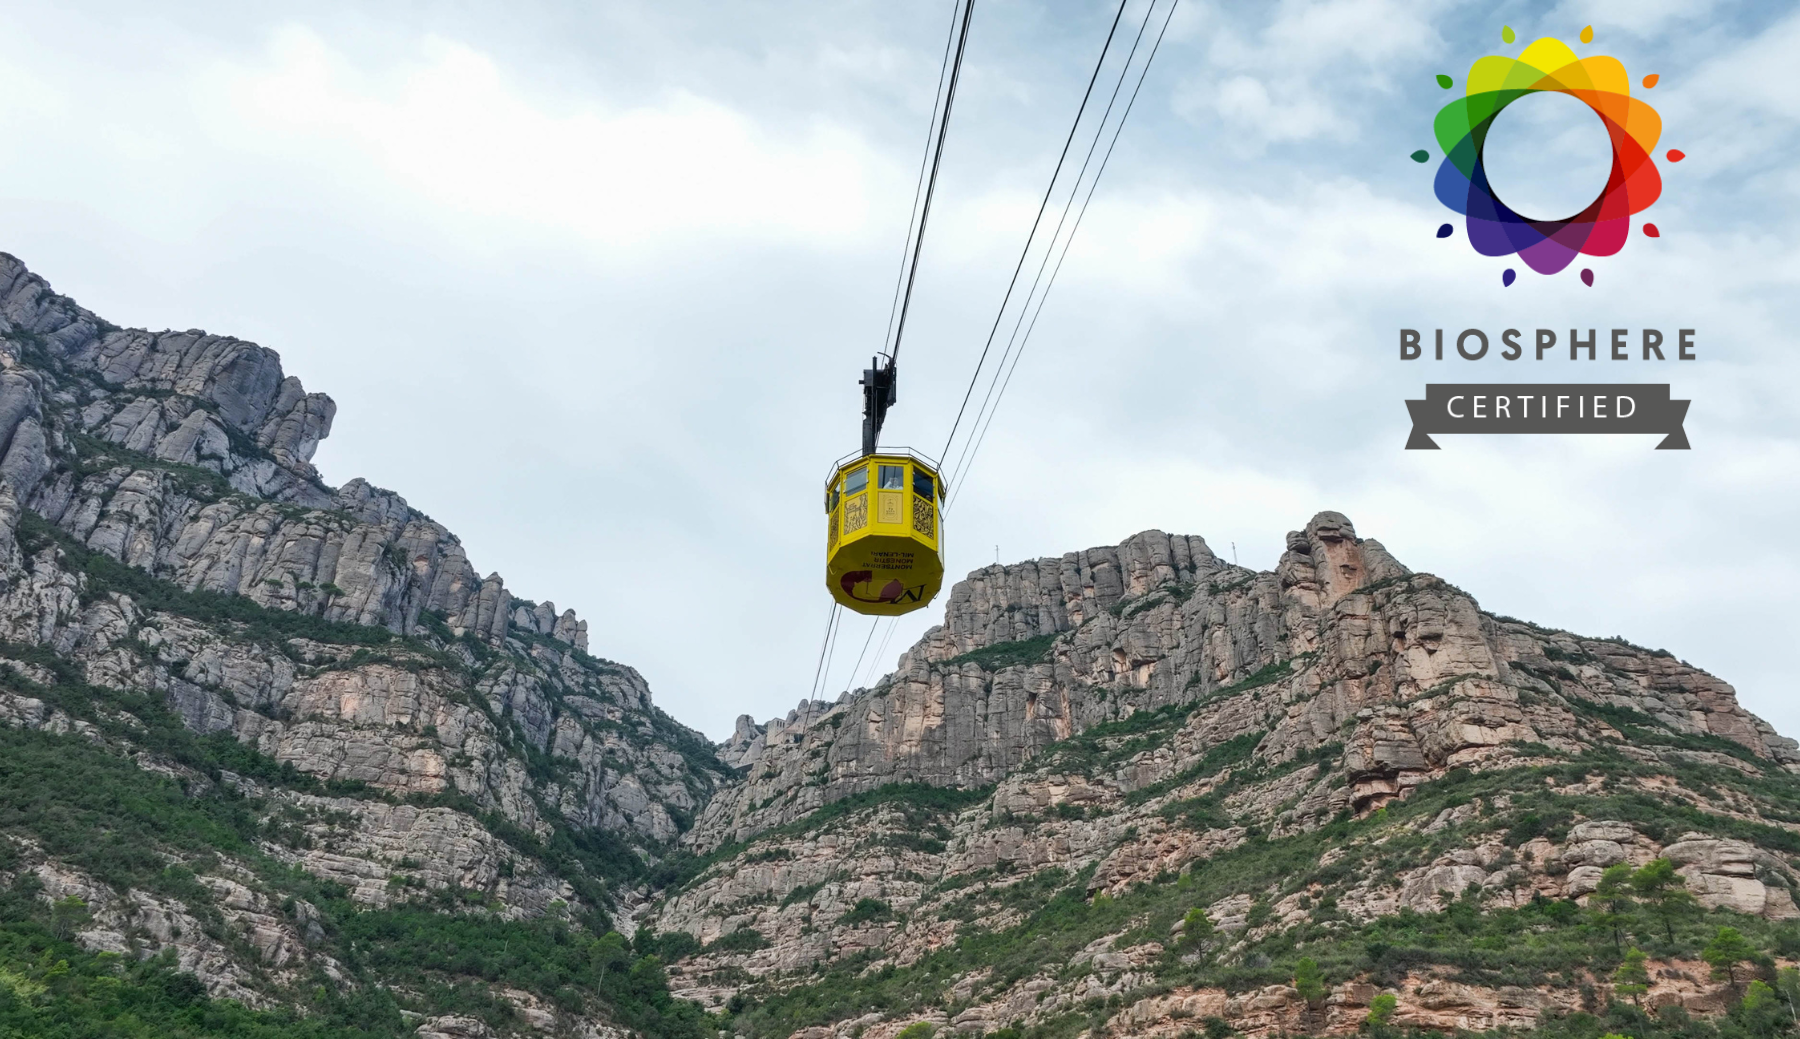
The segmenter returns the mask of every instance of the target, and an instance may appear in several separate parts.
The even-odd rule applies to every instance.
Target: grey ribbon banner
[[[1657,433],[1665,435],[1655,448],[1685,450],[1690,448],[1683,426],[1690,400],[1672,400],[1670,384],[1581,384],[1427,384],[1425,400],[1406,400],[1413,426],[1405,448],[1437,450],[1432,434],[1497,433]]]

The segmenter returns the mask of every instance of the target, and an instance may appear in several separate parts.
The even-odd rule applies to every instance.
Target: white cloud
[[[366,182],[381,177],[377,191],[418,211],[478,219],[481,234],[529,232],[579,236],[618,254],[694,248],[704,240],[802,241],[812,248],[835,249],[862,245],[870,233],[870,193],[897,190],[900,176],[852,132],[820,121],[793,140],[780,139],[724,103],[675,89],[657,106],[617,110],[580,98],[531,97],[484,53],[462,42],[433,37],[385,68],[361,69],[308,28],[289,24],[276,31],[267,52],[251,63],[222,62],[194,83],[195,104],[218,140],[261,152],[270,160],[312,166],[324,174]]]
[[[1212,7],[1203,39],[1209,62],[1184,78],[1176,93],[1175,110],[1204,125],[1207,112],[1224,121],[1231,133],[1217,142],[1235,151],[1253,154],[1272,144],[1319,139],[1336,142],[1353,141],[1374,114],[1358,102],[1373,91],[1378,95],[1391,92],[1404,69],[1441,43],[1433,25],[1438,5],[1402,4],[1381,0],[1329,0],[1325,2],[1292,2],[1254,7]]]
[[[112,321],[243,334],[281,350],[289,371],[339,399],[338,427],[319,455],[329,480],[364,475],[396,489],[461,534],[477,566],[591,619],[596,652],[640,666],[674,715],[721,736],[737,713],[783,714],[809,685],[824,619],[817,482],[857,435],[856,373],[881,336],[944,27],[941,15],[771,6],[734,28],[662,5],[610,4],[597,33],[473,4],[452,23],[418,12],[266,18],[240,6],[193,6],[127,23],[94,6],[23,8],[0,47],[0,123],[21,146],[0,153],[0,243]],[[1800,21],[1633,51],[1629,67],[1665,75],[1655,98],[1688,162],[1667,170],[1659,239],[1595,262],[1595,289],[1569,275],[1498,284],[1504,265],[1432,232],[1449,217],[1430,195],[1431,169],[1405,159],[1429,123],[1443,57],[1491,51],[1498,21],[1471,10],[1374,3],[1187,6],[1174,27],[949,526],[950,570],[1115,542],[1146,526],[1199,535],[1251,566],[1273,566],[1287,532],[1324,507],[1342,510],[1406,562],[1470,589],[1488,608],[1576,630],[1664,646],[1738,684],[1751,707],[1800,732],[1781,624],[1800,604],[1800,553],[1781,535],[1800,498],[1800,423],[1786,389],[1800,380],[1793,342],[1800,263],[1791,204],[1792,103],[1763,86]],[[982,8],[909,333],[894,439],[939,448],[1092,62],[1094,16],[1008,3]],[[1450,375],[1473,379],[1666,379],[1694,401],[1691,453],[1651,452],[1649,439],[1445,438],[1441,452],[1404,452],[1404,398]],[[1612,375],[1604,365],[1400,365],[1396,329],[1699,327],[1703,361]],[[940,614],[929,609],[897,626],[884,665]],[[867,627],[848,627],[841,680]],[[1515,23],[1548,23],[1541,4]]]

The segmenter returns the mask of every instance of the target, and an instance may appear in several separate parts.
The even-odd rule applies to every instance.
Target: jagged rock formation
[[[260,606],[428,639],[445,628],[462,671],[415,651],[348,668],[329,644],[269,646],[224,637],[214,626],[139,608],[127,595],[84,602],[58,551],[45,543],[10,576],[0,611],[0,633],[18,643],[51,645],[88,665],[90,681],[163,691],[188,723],[199,731],[224,730],[307,773],[405,792],[462,791],[524,825],[536,822],[530,790],[583,826],[633,830],[649,840],[671,840],[710,790],[714,776],[694,770],[658,736],[693,738],[671,722],[656,728],[647,687],[635,670],[586,657],[588,625],[572,612],[513,598],[497,573],[479,579],[456,537],[394,494],[357,479],[334,491],[322,484],[308,459],[328,431],[336,405],[283,374],[274,351],[223,336],[114,329],[53,292],[14,259],[0,253],[0,362],[5,368],[0,410],[0,472],[11,498],[0,505],[0,521],[9,535],[23,507],[84,547],[191,591],[240,596]],[[536,750],[579,763],[574,780],[535,791],[522,761],[505,753],[502,717]],[[114,644],[134,639],[151,653],[118,652]]]
[[[653,908],[653,926],[691,935],[703,949],[678,967],[677,989],[711,1004],[770,1002],[739,1028],[784,1035],[792,1006],[814,1007],[838,989],[889,992],[870,978],[937,994],[894,1013],[818,1015],[800,1037],[890,1036],[915,1019],[970,1033],[1087,1015],[1094,1034],[1179,1034],[1211,1015],[1250,1035],[1354,1031],[1379,989],[1359,974],[1342,979],[1314,1006],[1283,983],[1248,989],[1168,986],[1215,963],[1254,976],[1266,949],[1381,925],[1403,913],[1440,914],[1472,897],[1490,914],[1591,899],[1607,867],[1669,860],[1699,907],[1771,923],[1799,918],[1800,842],[1784,835],[1800,816],[1800,749],[1741,707],[1729,685],[1664,653],[1484,614],[1470,596],[1439,578],[1410,571],[1338,513],[1322,513],[1294,534],[1275,572],[1256,573],[1218,561],[1199,538],[1144,532],[1116,547],[976,571],[950,593],[944,625],[930,630],[877,685],[758,726],[746,717],[721,750],[746,776],[713,799],[684,841],[711,864]],[[1403,994],[1398,1022],[1432,1028],[1514,1028],[1583,1004],[1578,984],[1519,989],[1424,970],[1390,977],[1383,986]],[[1727,1000],[1692,964],[1671,964],[1651,997],[1704,1014]],[[1075,892],[1088,906],[1059,928],[1041,921]],[[1180,919],[1197,907],[1214,937],[1184,941]],[[1245,866],[1293,846],[1280,872]],[[1113,901],[1135,908],[1105,923]]]
[[[1350,802],[1359,809],[1379,804],[1411,785],[1523,741],[1575,747],[1601,732],[1569,709],[1553,683],[1574,682],[1567,695],[1639,709],[1680,732],[1723,737],[1782,764],[1800,763],[1797,745],[1739,707],[1730,686],[1671,657],[1610,641],[1584,639],[1482,614],[1470,597],[1430,575],[1415,575],[1337,513],[1322,513],[1290,538],[1275,572],[1255,573],[1217,560],[1201,539],[1145,531],[1117,546],[974,572],[949,595],[945,624],[928,632],[875,687],[834,705],[812,700],[762,732],[745,717],[722,751],[747,779],[713,800],[685,841],[702,851],[787,823],[826,803],[894,781],[975,787],[995,782],[1043,749],[1099,723],[1167,705],[1204,701],[1252,681],[1264,690],[1246,708],[1197,740],[1220,740],[1273,724],[1263,753],[1287,757],[1333,742],[1345,743]],[[982,654],[1015,646],[1034,658],[994,669]],[[1154,782],[1159,765],[1149,762],[1141,782]]]
[[[259,853],[342,885],[352,902],[380,909],[448,891],[475,892],[499,919],[604,910],[610,882],[638,870],[681,833],[728,772],[702,738],[657,710],[639,673],[588,654],[589,627],[571,611],[513,597],[498,574],[480,577],[455,536],[394,493],[357,480],[332,489],[309,462],[336,413],[332,400],[284,374],[275,351],[200,331],[154,333],[111,326],[55,292],[14,258],[0,253],[0,666],[0,721],[19,729],[84,734],[192,787],[219,782],[133,738],[150,716],[93,702],[93,697],[145,693],[196,734],[224,733],[334,795],[224,774],[266,813],[270,834]],[[297,977],[290,965],[336,969],[309,949],[305,923],[251,863],[226,859],[202,868],[199,883],[216,887],[225,918],[216,936],[181,916],[201,911],[141,890],[111,891],[22,837],[20,869],[38,876],[47,898],[79,892],[92,908],[91,945],[148,955],[168,947],[217,994],[265,1004]],[[565,833],[605,835],[617,877],[593,876],[565,853],[554,870],[541,851]],[[261,962],[246,964],[233,948],[253,950]]]
[[[1755,954],[1731,967],[1779,983],[1774,968],[1800,955],[1800,746],[1741,708],[1730,685],[1663,652],[1493,616],[1443,578],[1412,571],[1330,511],[1294,531],[1274,572],[1227,565],[1199,537],[1143,532],[1116,546],[976,571],[947,597],[944,618],[877,684],[761,724],[746,716],[718,749],[655,709],[641,675],[589,654],[589,629],[572,611],[514,598],[497,574],[480,578],[454,536],[393,493],[356,481],[332,489],[309,462],[336,409],[286,375],[271,350],[200,332],[150,334],[106,325],[0,254],[0,793],[0,930],[20,913],[124,959],[163,956],[214,995],[422,1037],[655,1035],[891,1039],[919,1020],[964,1034],[1048,1037],[1341,1034],[1361,1028],[1383,991],[1398,997],[1391,1024],[1439,1030],[1527,1028],[1583,1011],[1643,1039],[1705,1039],[1686,1018],[1630,1018],[1611,972],[1630,943],[1651,951],[1642,1003],[1747,1021],[1742,980],[1696,960],[1712,928],[1738,926]],[[43,984],[0,962],[0,1003]],[[1317,988],[1296,976],[1302,953],[1324,965]],[[721,1016],[667,1000],[670,986]]]

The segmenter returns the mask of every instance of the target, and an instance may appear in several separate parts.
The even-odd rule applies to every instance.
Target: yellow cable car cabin
[[[924,607],[941,589],[943,574],[941,512],[944,490],[934,465],[912,453],[871,453],[839,464],[826,488],[825,504],[828,515],[827,585],[835,600],[852,611],[867,615],[897,616]]]

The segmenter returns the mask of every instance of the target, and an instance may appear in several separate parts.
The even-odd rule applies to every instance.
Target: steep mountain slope
[[[641,877],[730,773],[703,738],[658,711],[635,670],[588,655],[588,626],[571,611],[513,597],[497,574],[479,577],[454,535],[394,494],[359,480],[331,489],[308,462],[336,407],[283,373],[275,352],[225,336],[117,329],[56,294],[14,258],[0,254],[0,722],[0,887],[13,890],[7,955],[37,957],[51,940],[170,964],[197,977],[205,993],[257,1007],[305,1006],[314,1018],[377,1034],[484,1034],[491,1025],[604,1031],[608,1018],[654,1031],[691,1031],[700,1015],[670,1003],[653,961],[621,989],[636,959],[617,937],[601,943],[619,886]],[[0,996],[48,998],[43,978],[0,961]]]
[[[357,481],[331,489],[309,463],[335,406],[284,375],[273,352],[231,338],[108,326],[0,254],[0,1036],[684,1036],[916,1039],[931,1028],[995,1037],[1257,1035],[1522,1029],[1549,1039],[1769,1037],[1800,1020],[1800,833],[1800,747],[1740,707],[1730,686],[1666,653],[1493,616],[1444,579],[1411,571],[1335,512],[1313,517],[1270,573],[1225,564],[1198,538],[1143,532],[1120,545],[974,572],[946,598],[945,617],[876,685],[760,725],[746,717],[719,749],[657,710],[636,671],[589,655],[587,627],[572,612],[512,597],[497,574],[481,578],[452,534],[394,494]]]
[[[1655,958],[1647,1003],[1705,1015],[1737,1000],[1696,957],[1722,925],[1749,936],[1752,956],[1800,953],[1794,896],[1800,843],[1800,751],[1738,705],[1730,686],[1664,653],[1484,614],[1467,594],[1433,575],[1412,573],[1338,514],[1322,513],[1293,535],[1276,571],[1257,573],[1218,561],[1200,539],[1146,532],[1116,547],[978,571],[951,592],[945,618],[876,686],[760,726],[744,718],[721,754],[746,771],[745,783],[719,792],[683,841],[695,854],[688,882],[665,893],[651,921],[686,958],[676,968],[676,990],[734,1011],[740,1035],[885,1038],[920,1020],[972,1033],[1145,1035],[1342,1032],[1361,1028],[1382,988],[1398,996],[1390,1026],[1483,1030],[1506,1027],[1694,1034],[1685,1017],[1647,1018],[1622,993],[1603,1023],[1611,974],[1634,942]],[[1323,980],[1296,988],[1302,958],[1318,966]],[[1620,887],[1644,866],[1639,895]]]

